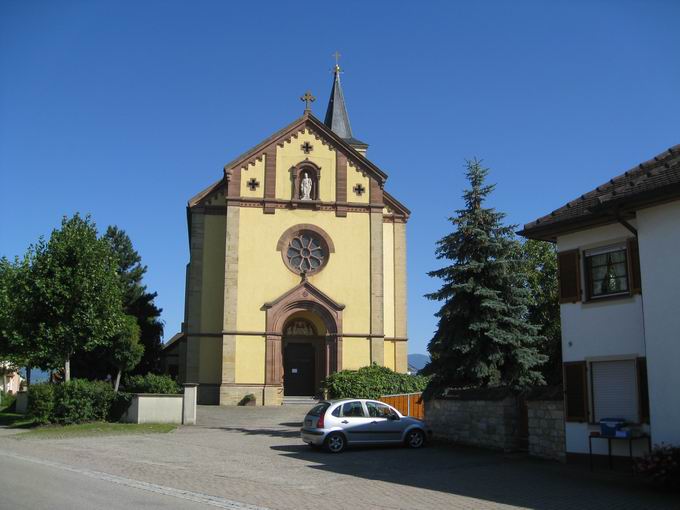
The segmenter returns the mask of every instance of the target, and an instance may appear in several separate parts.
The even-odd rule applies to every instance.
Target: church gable
[[[226,165],[224,169],[225,177],[191,199],[189,203],[190,207],[213,205],[214,195],[227,184],[226,200],[235,202],[243,206],[263,206],[265,213],[274,213],[277,208],[289,208],[310,207],[323,210],[335,210],[338,216],[344,216],[349,211],[369,210],[369,204],[383,203],[382,191],[387,175],[365,157],[307,111],[302,117]],[[309,195],[305,196],[301,187],[304,180],[310,189]]]

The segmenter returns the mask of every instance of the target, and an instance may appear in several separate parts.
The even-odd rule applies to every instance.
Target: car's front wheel
[[[411,448],[419,448],[425,445],[425,435],[423,431],[419,429],[414,429],[409,431],[406,437],[405,441],[407,446]]]
[[[345,449],[346,445],[346,440],[343,434],[335,432],[328,435],[325,441],[325,446],[327,450],[331,453],[341,453]]]

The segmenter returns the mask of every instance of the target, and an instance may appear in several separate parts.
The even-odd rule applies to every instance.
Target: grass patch
[[[34,419],[25,415],[11,412],[0,411],[0,426],[5,426],[9,428],[30,428],[35,426]]]
[[[29,431],[13,436],[19,439],[38,438],[43,438],[47,439],[80,437],[103,436],[133,434],[168,433],[177,428],[177,425],[171,424],[141,424],[119,423],[96,422],[61,426],[52,425],[39,427]]]

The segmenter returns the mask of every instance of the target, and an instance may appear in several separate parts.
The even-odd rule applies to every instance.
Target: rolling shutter
[[[558,269],[560,296],[560,303],[573,303],[579,301],[581,297],[580,257],[579,250],[570,250],[558,253]]]
[[[568,422],[588,422],[588,401],[586,371],[586,361],[579,361],[577,362],[568,362],[563,364],[564,374],[564,384],[565,420]]]
[[[635,423],[639,421],[638,410],[637,371],[636,360],[624,360],[620,361],[613,361],[591,362],[594,422],[607,418],[621,418],[629,422]]]
[[[627,241],[628,266],[629,278],[630,293],[641,293],[641,276],[639,256],[639,247],[637,238],[629,238]]]
[[[649,415],[649,405],[648,386],[646,362],[646,358],[642,357],[637,359],[637,375],[638,389],[639,411],[639,423],[649,423],[650,416]]]

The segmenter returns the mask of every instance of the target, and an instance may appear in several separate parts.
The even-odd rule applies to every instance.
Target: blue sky
[[[424,352],[436,324],[433,314],[440,306],[421,297],[439,286],[424,273],[441,265],[433,256],[435,242],[451,229],[447,219],[461,204],[464,158],[482,157],[498,187],[490,203],[508,213],[508,221],[522,225],[680,141],[680,30],[680,1],[456,2],[326,2],[30,1],[6,0],[0,4],[0,255],[14,256],[57,225],[63,215],[90,212],[101,229],[113,223],[127,231],[149,268],[146,282],[158,295],[168,338],[179,329],[183,314],[184,268],[188,259],[185,202],[220,176],[225,163],[299,116],[304,106],[297,98],[310,88],[317,97],[314,113],[323,118],[331,84],[332,52],[341,51],[344,89],[355,136],[370,143],[369,157],[390,175],[386,188],[413,211],[408,232],[410,352]]]

